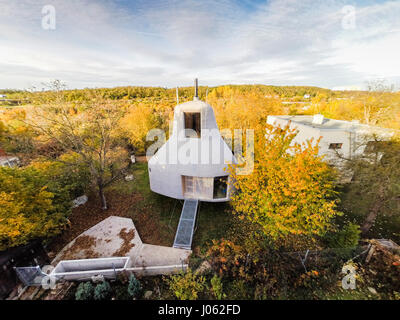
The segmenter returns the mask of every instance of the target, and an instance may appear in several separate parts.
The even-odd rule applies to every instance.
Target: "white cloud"
[[[399,61],[397,57],[400,47],[400,3],[395,1],[361,3],[356,5],[356,29],[344,30],[341,24],[343,6],[349,3],[341,0],[315,1],[274,0],[256,5],[226,0],[222,1],[168,0],[161,1],[139,0],[132,3],[124,1],[62,0],[24,0],[16,1],[0,0],[0,87],[24,88],[57,78],[66,82],[71,87],[115,86],[120,85],[159,85],[163,86],[190,85],[192,77],[199,76],[201,83],[211,85],[226,83],[249,83],[315,85],[327,87],[358,86],[373,77],[387,78],[398,83],[400,79]],[[57,29],[52,31],[41,29],[41,7],[46,4],[55,5],[57,16]]]

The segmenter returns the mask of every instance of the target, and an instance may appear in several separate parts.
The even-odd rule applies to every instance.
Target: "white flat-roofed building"
[[[294,138],[293,143],[303,143],[312,138],[315,141],[321,138],[319,145],[319,155],[325,155],[327,160],[338,161],[337,153],[346,158],[351,158],[363,154],[366,147],[377,141],[387,141],[393,136],[394,132],[389,129],[361,124],[357,121],[350,121],[338,120],[326,118],[320,114],[314,115],[297,115],[293,116],[289,115],[268,116],[267,123],[271,125],[278,125],[284,128],[290,121],[290,128],[296,128],[298,135]]]

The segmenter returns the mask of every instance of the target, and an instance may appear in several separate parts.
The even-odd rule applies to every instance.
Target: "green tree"
[[[340,228],[340,229],[327,235],[326,238],[328,244],[330,248],[353,248],[357,246],[360,239],[360,233],[361,233],[359,225],[352,223],[348,223]]]

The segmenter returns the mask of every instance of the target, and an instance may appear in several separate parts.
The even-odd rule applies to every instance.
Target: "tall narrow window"
[[[189,129],[193,130],[196,134],[198,139],[199,137],[200,139],[201,131],[201,117],[199,112],[193,113],[185,112],[184,115],[185,129]],[[189,132],[185,132],[186,137],[188,138],[193,137],[193,133]]]

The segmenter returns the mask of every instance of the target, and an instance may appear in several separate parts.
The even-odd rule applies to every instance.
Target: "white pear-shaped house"
[[[213,110],[211,106],[195,97],[193,101],[180,104],[175,107],[172,134],[169,139],[150,159],[148,163],[150,183],[151,190],[162,195],[178,199],[197,199],[202,201],[215,202],[229,201],[231,190],[230,178],[227,169],[229,163],[237,163],[232,152],[223,139],[218,128]]]

